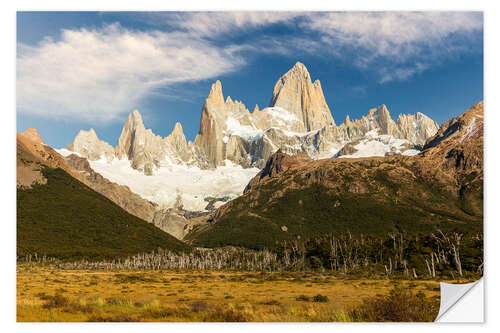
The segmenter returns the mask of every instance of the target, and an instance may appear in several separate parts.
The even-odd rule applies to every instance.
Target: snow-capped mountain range
[[[428,138],[434,135],[439,129],[438,124],[423,114],[399,115],[397,122],[393,121],[385,105],[370,110],[362,119],[351,121],[348,116],[340,125],[336,125],[331,112],[325,100],[319,80],[312,82],[309,72],[302,63],[298,63],[278,80],[274,88],[269,107],[260,110],[257,104],[251,113],[242,102],[232,100],[229,96],[224,100],[221,81],[214,82],[202,109],[199,133],[193,142],[187,142],[180,123],[176,124],[171,134],[164,138],[145,128],[140,112],[135,110],[127,118],[116,147],[100,140],[94,130],[80,131],[73,142],[63,149],[58,150],[64,157],[74,153],[88,159],[91,167],[108,179],[121,185],[127,185],[134,192],[151,201],[167,207],[182,205],[186,210],[203,211],[207,209],[207,198],[221,198],[221,202],[240,195],[248,182],[265,164],[268,158],[279,149],[288,154],[304,152],[313,158],[385,156],[395,154],[417,154]]]

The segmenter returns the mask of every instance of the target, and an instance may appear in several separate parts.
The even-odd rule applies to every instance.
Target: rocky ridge
[[[269,106],[261,110],[257,104],[251,113],[241,101],[234,100],[230,97],[224,98],[221,81],[217,81],[213,84],[201,112],[200,130],[193,142],[187,142],[180,123],[176,124],[171,134],[165,138],[155,135],[150,129],[146,129],[139,111],[135,110],[129,115],[124,126],[114,153],[117,158],[130,160],[131,166],[149,175],[153,174],[155,169],[173,164],[197,166],[203,169],[225,165],[229,161],[244,168],[253,167],[263,168],[268,158],[279,149],[288,154],[305,152],[312,158],[330,157],[340,152],[339,156],[355,153],[360,140],[369,132],[406,141],[382,153],[389,155],[401,153],[408,149],[421,148],[427,139],[437,131],[439,125],[421,113],[414,115],[400,115],[396,123],[392,119],[385,105],[369,110],[367,115],[358,120],[352,120],[348,117],[340,125],[336,125],[324,97],[321,85],[317,79],[313,84],[307,68],[299,62],[280,78],[275,85]],[[111,155],[110,146],[100,141],[91,129],[89,132],[82,131],[68,148],[92,160],[100,158],[104,153],[108,159]]]
[[[192,217],[193,212],[186,211],[180,207],[176,207],[169,209],[163,209],[156,204],[145,199],[134,193],[126,186],[113,183],[91,168],[88,161],[92,155],[82,156],[71,154],[65,157],[50,147],[44,144],[43,140],[33,127],[17,135],[17,188],[30,188],[35,184],[46,184],[47,182],[41,171],[41,167],[61,168],[73,177],[110,200],[129,213],[155,225],[162,230],[181,240],[185,233],[185,227],[188,223],[188,218]],[[90,146],[95,145],[97,136],[91,131],[81,131],[77,141],[77,146],[83,147],[86,139],[90,137]]]
[[[251,180],[242,196],[220,207],[205,225],[196,228],[184,238],[196,246],[225,246],[269,247],[278,240],[287,240],[299,237],[313,237],[330,232],[383,233],[399,230],[406,232],[416,232],[435,229],[469,232],[481,232],[483,213],[483,102],[479,102],[462,115],[443,124],[437,133],[425,143],[422,153],[415,156],[396,155],[387,157],[312,160],[307,156],[291,156],[279,151],[272,155],[261,172]]]
[[[68,144],[66,148],[71,151],[77,152],[84,157],[93,160],[99,159],[103,156],[109,161],[114,158],[114,148],[109,144],[99,139],[94,129],[92,127],[89,131],[81,130],[77,135],[72,143]]]

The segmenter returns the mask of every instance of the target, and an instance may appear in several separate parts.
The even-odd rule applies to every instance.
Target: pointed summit
[[[187,141],[185,137],[181,123],[177,122],[174,127],[173,131],[170,134],[166,139],[167,144],[173,149],[175,156],[179,156],[183,161],[189,160],[190,156],[188,153],[188,148]],[[174,156],[170,156],[171,158],[175,158]]]
[[[270,107],[280,107],[285,109],[296,116],[301,121],[301,125],[294,130],[301,132],[305,132],[319,129],[334,124],[333,118],[324,97],[320,82],[317,79],[313,85],[310,75],[304,64],[297,62],[291,69],[278,80],[274,88],[273,94],[270,103]]]
[[[167,141],[170,141],[175,142],[176,145],[187,146],[187,142],[184,134],[182,126],[180,122],[176,122],[176,123],[173,130],[167,138]]]
[[[137,138],[142,137],[145,130],[141,114],[136,108],[134,111],[130,113],[123,128],[120,136],[118,142],[118,144],[115,149],[117,157],[121,159],[125,158],[132,159],[132,153],[134,141],[137,141]]]
[[[379,120],[386,121],[392,121],[392,119],[388,110],[385,104],[381,104],[375,111],[374,114]]]
[[[127,120],[128,122],[130,118],[130,120],[133,126],[133,127],[144,126],[143,123],[143,119],[141,113],[140,114],[139,110],[136,109],[128,116]]]
[[[386,134],[393,135],[399,132],[396,124],[392,119],[388,110],[385,104],[383,104],[377,108],[376,112],[377,120],[381,129],[383,134]]]
[[[171,134],[175,133],[178,134],[183,134],[183,130],[182,126],[180,122],[176,122],[175,127],[174,125],[174,129]]]
[[[133,118],[138,120],[142,121],[142,116],[138,109],[134,109],[132,113],[131,114]]]
[[[306,67],[303,63],[299,62],[297,62],[284,76],[296,74],[294,75],[301,75],[304,77],[310,77],[310,75]]]
[[[35,143],[41,144],[45,144],[43,140],[37,131],[37,129],[35,128],[28,128],[23,132],[19,134],[26,138]]]
[[[345,124],[343,125],[350,126],[352,125],[349,115],[346,115],[346,117],[343,123]]]
[[[224,104],[224,98],[222,90],[222,85],[219,79],[216,82],[212,84],[209,94],[206,100],[206,104],[209,104],[215,106],[219,106]]]
[[[104,156],[108,161],[112,160],[114,157],[114,151],[113,147],[106,142],[99,139],[94,129],[92,127],[89,131],[80,130],[73,142],[67,145],[66,148],[71,151],[75,152],[86,158],[90,160],[98,160]]]
[[[403,137],[419,145],[423,146],[426,142],[428,138],[436,134],[439,129],[439,125],[434,121],[422,113],[418,112],[413,115],[406,115],[400,114],[397,121],[398,126]]]

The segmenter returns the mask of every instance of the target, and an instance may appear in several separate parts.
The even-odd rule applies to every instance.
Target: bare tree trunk
[[[432,276],[434,279],[435,275],[435,270],[434,259],[434,255],[432,254],[434,254],[432,251],[431,255],[432,271]]]

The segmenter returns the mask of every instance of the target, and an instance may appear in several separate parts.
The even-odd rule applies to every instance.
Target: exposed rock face
[[[214,167],[222,165],[227,157],[227,152],[226,148],[228,145],[233,149],[228,152],[232,155],[233,161],[238,161],[245,156],[236,152],[241,148],[237,141],[229,142],[229,137],[233,131],[246,135],[245,139],[249,139],[253,136],[259,136],[259,131],[253,124],[250,118],[250,113],[242,103],[238,101],[233,101],[229,96],[225,102],[220,81],[216,81],[212,86],[209,94],[202,109],[199,133],[195,139],[194,143],[199,153],[198,159],[202,167]]]
[[[460,196],[465,201],[464,210],[472,214],[482,214],[483,192],[483,165],[484,143],[483,133],[484,131],[484,103],[480,102],[471,108],[461,116],[452,119],[442,125],[434,137],[428,139],[421,154],[424,161],[428,164],[443,171],[450,177],[456,179],[457,184],[460,188]]]
[[[126,158],[130,160],[133,168],[143,171],[146,175],[151,175],[154,169],[161,166],[165,162],[175,163],[177,164],[189,161],[192,157],[191,151],[187,144],[180,122],[176,124],[171,134],[167,137],[163,138],[154,134],[151,129],[146,129],[143,123],[142,117],[138,110],[134,110],[128,117],[119,139],[115,152],[116,156],[120,159]]]
[[[47,181],[40,171],[40,167],[39,165],[43,160],[37,152],[37,150],[43,151],[43,141],[36,131],[36,129],[31,128],[24,132],[17,134],[17,148],[16,171],[16,186],[19,188],[29,188],[34,184],[45,184]]]
[[[100,140],[92,127],[89,131],[81,130],[77,135],[72,143],[68,144],[66,148],[71,151],[77,152],[84,157],[90,160],[98,160],[104,155],[108,162],[114,158],[114,148],[106,142]]]
[[[278,240],[290,240],[299,237],[317,237],[329,232],[347,231],[364,234],[382,234],[400,228],[407,232],[420,232],[424,230],[463,230],[467,232],[481,232],[483,223],[483,105],[482,101],[460,116],[445,123],[434,137],[428,139],[422,152],[415,156],[397,156],[347,159],[330,159],[312,160],[306,157],[288,156],[280,151],[272,155],[261,172],[251,180],[242,196],[223,205],[214,213],[209,223],[185,236],[193,245],[206,247],[227,245],[255,247],[272,246]],[[281,228],[286,220],[286,234]],[[384,130],[389,131],[390,125]]]
[[[165,158],[165,152],[163,148],[163,139],[159,136],[154,135],[150,129],[146,130],[143,123],[142,117],[138,111],[139,110],[134,110],[128,117],[121,133],[116,150],[116,156],[120,159],[126,158],[130,160],[133,168],[143,171],[146,174],[152,174],[154,166],[159,167],[159,162]]]
[[[186,141],[182,126],[178,121],[175,125],[173,130],[169,136],[165,139],[167,156],[174,159],[178,163],[183,163],[187,162],[192,158],[191,149]]]
[[[172,235],[178,239],[182,239],[185,234],[185,228],[188,223],[188,219],[184,216],[183,211],[176,208],[168,208],[170,209],[157,210],[152,221],[156,226]]]
[[[436,123],[421,113],[414,115],[400,115],[397,123],[392,120],[389,111],[385,105],[369,110],[367,115],[358,120],[352,120],[348,117],[341,125],[336,126],[318,80],[313,83],[307,68],[299,62],[279,79],[275,85],[269,107],[260,110],[257,104],[251,113],[241,101],[233,101],[230,96],[224,97],[221,81],[217,81],[213,84],[201,112],[200,129],[194,141],[187,143],[180,123],[176,124],[171,134],[166,139],[156,135],[149,129],[145,128],[141,114],[136,110],[129,115],[124,126],[114,155],[120,159],[129,159],[132,167],[150,176],[158,167],[179,164],[204,168],[214,168],[225,165],[228,161],[246,168],[251,167],[263,168],[269,157],[279,149],[288,154],[306,153],[312,158],[352,155],[371,153],[358,152],[358,146],[372,130],[379,136],[391,136],[375,139],[387,146],[383,149],[379,149],[375,155],[386,154],[398,154],[412,148],[421,148],[427,139],[437,131],[438,127]],[[108,159],[113,157],[109,145],[99,140],[94,130],[87,132],[81,131],[73,143],[67,148],[91,159],[99,158],[103,153]],[[392,147],[393,141],[399,139],[407,141],[397,142],[397,147]]]
[[[337,156],[351,155],[356,156],[359,146],[362,141],[379,141],[387,146],[381,151],[386,151],[385,155],[400,154],[408,150],[415,148],[421,148],[427,139],[436,133],[439,127],[433,120],[421,113],[414,115],[399,115],[397,124],[393,121],[386,106],[383,105],[375,109],[371,109],[367,115],[358,120],[352,121],[348,118],[338,127],[340,133],[337,132],[337,140],[343,140],[346,142],[342,149],[338,152]],[[378,153],[370,154],[368,151],[366,156],[385,156]]]
[[[483,101],[472,107],[460,116],[444,123],[433,137],[429,138],[423,149],[422,153],[417,156],[411,157],[400,156],[395,159],[387,159],[387,161],[394,161],[417,168],[424,178],[427,172],[432,174],[433,179],[442,178],[439,182],[462,182],[462,178],[467,178],[468,181],[482,181],[483,167]],[[309,158],[307,154],[291,156],[279,150],[268,159],[265,168],[251,180],[246,188],[245,193],[253,189],[259,184],[265,183],[280,177],[288,170],[300,169],[305,172],[312,171],[315,167],[350,160],[336,159],[321,161],[315,161]],[[379,165],[379,159],[362,158],[364,159],[352,159],[352,163],[343,165],[369,166]],[[309,183],[316,176],[315,181],[327,180],[322,173],[312,173],[316,175],[307,177]],[[288,184],[292,179],[281,179]],[[471,173],[478,177],[470,177]],[[328,185],[333,186],[333,183]]]
[[[195,213],[184,210],[182,207],[177,207],[164,209],[132,192],[127,186],[119,185],[108,180],[91,168],[87,159],[71,154],[65,158],[68,164],[72,169],[76,173],[84,180],[85,184],[106,197],[131,214],[153,224],[160,229],[181,240],[185,234],[185,228],[188,223],[188,219]]]
[[[20,133],[21,136],[27,140],[28,140],[34,143],[35,144],[39,144],[43,145],[45,144],[43,140],[39,134],[38,133],[36,128],[29,128],[24,131],[25,132]]]
[[[279,79],[274,88],[272,97],[270,103],[270,107],[281,107],[297,117],[300,121],[295,124],[291,131],[300,132],[306,132],[316,130],[328,126],[334,125],[334,121],[329,108],[325,100],[321,86],[320,81],[316,80],[313,85],[308,71],[302,63],[297,62],[294,67]]]
[[[82,181],[81,177],[70,168],[64,158],[52,148],[44,144],[42,139],[34,128],[30,128],[24,132],[18,133],[16,142],[17,146],[17,175],[16,179],[17,187],[24,187],[28,188],[37,183],[40,184],[45,184],[46,180],[40,172],[40,166],[47,166],[53,168],[60,168],[79,180]]]
[[[285,153],[279,150],[271,156],[266,163],[266,164],[262,171],[257,174],[249,183],[245,189],[244,193],[248,192],[254,186],[263,180],[275,177],[280,173],[286,170],[292,166],[297,166],[295,165],[311,162],[312,160],[307,154],[302,152],[292,156]]]
[[[417,145],[423,146],[428,138],[432,137],[439,130],[439,125],[434,121],[418,111],[415,115],[399,115],[398,120],[398,128],[400,132],[400,137],[404,138]]]

